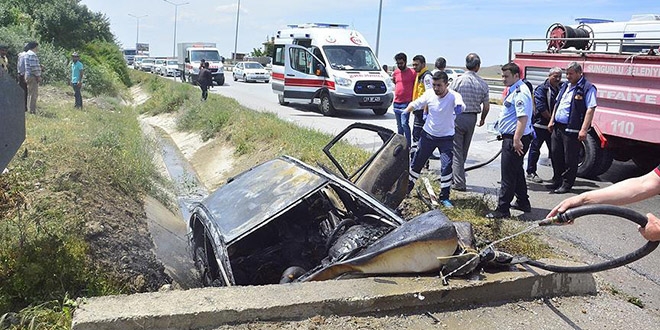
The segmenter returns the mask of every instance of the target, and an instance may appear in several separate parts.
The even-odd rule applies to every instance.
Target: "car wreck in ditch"
[[[408,179],[409,154],[404,137],[379,126],[355,123],[336,136],[323,150],[337,168],[337,173],[320,164],[320,168],[311,166],[291,157],[283,156],[258,165],[233,178],[202,201],[194,203],[188,220],[189,242],[195,263],[205,286],[257,285],[331,279],[347,273],[376,274],[424,273],[439,269],[437,257],[452,255],[459,245],[455,225],[437,209],[407,221],[398,216],[394,210],[406,196]],[[377,137],[369,159],[353,173],[347,173],[333,154],[333,146],[355,132],[367,132]]]

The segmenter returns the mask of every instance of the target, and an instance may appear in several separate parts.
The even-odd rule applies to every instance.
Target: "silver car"
[[[270,80],[270,72],[263,67],[260,63],[256,62],[238,62],[233,69],[233,76],[234,82],[241,78],[244,82],[257,81],[265,81],[267,84]]]

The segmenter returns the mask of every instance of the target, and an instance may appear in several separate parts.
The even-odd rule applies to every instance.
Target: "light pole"
[[[172,57],[176,57],[176,35],[177,19],[178,7],[180,6],[189,4],[189,2],[181,3],[176,3],[166,0],[162,0],[174,6],[175,10],[174,19],[174,28],[173,47],[173,53]]]
[[[237,47],[238,31],[239,27],[240,7],[240,0],[238,0],[237,13],[236,24],[235,35],[235,39],[234,52],[232,60],[235,62],[236,62],[237,52]]]
[[[378,58],[379,48],[380,33],[381,25],[382,7],[382,0],[380,0],[379,11],[378,22],[377,35],[375,54],[377,59]]]
[[[136,55],[139,41],[139,28],[140,24],[139,23],[141,18],[147,17],[148,15],[137,16],[129,13],[128,15],[136,19],[137,20],[136,37],[136,41],[135,45],[136,49]]]

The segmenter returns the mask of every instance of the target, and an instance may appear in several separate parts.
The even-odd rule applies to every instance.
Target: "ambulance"
[[[382,69],[376,57],[364,38],[359,32],[348,28],[348,25],[338,24],[309,23],[298,25],[288,25],[286,29],[278,31],[274,40],[272,71],[272,91],[278,95],[278,100],[281,105],[286,105],[290,102],[307,103],[317,103],[322,114],[326,116],[336,116],[340,110],[357,109],[371,109],[375,115],[384,115],[392,103],[394,95],[394,85],[390,78]]]

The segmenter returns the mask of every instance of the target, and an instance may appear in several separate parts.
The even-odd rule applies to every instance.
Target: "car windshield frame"
[[[331,45],[322,47],[329,65],[332,69],[346,71],[378,71],[382,70],[378,61],[371,48],[364,46],[334,45]]]
[[[252,69],[263,70],[264,68],[260,63],[256,62],[247,62],[245,63],[244,64],[244,68],[247,69]]]
[[[191,57],[190,61],[197,62],[202,60],[203,59],[206,61],[218,62],[222,60],[221,59],[219,52],[217,50],[209,49],[205,50],[201,49],[197,50],[192,50],[191,53]]]

